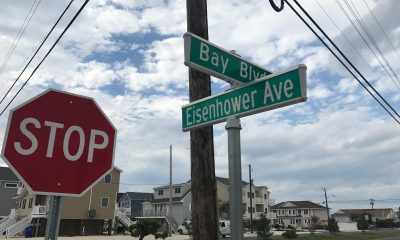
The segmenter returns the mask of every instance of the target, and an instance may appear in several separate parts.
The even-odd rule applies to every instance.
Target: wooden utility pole
[[[215,240],[219,238],[218,227],[217,200],[214,157],[213,134],[213,127],[211,126],[190,131],[191,149],[191,182],[192,204],[192,222],[193,240]],[[205,39],[208,39],[207,4],[207,0],[187,0],[187,30]],[[189,90],[190,102],[206,97],[211,95],[211,87],[210,76],[189,68]]]

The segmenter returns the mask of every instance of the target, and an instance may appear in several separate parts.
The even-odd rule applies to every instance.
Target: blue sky
[[[308,102],[243,118],[242,123],[242,159],[243,179],[248,180],[248,164],[252,165],[255,185],[266,185],[277,202],[292,200],[311,200],[318,203],[324,202],[322,188],[326,187],[329,195],[335,195],[330,206],[334,209],[350,207],[369,208],[369,199],[376,199],[375,207],[400,207],[400,163],[399,159],[400,127],[366,92],[320,43],[287,6],[281,13],[274,12],[267,1],[208,0],[209,41],[228,49],[233,49],[244,58],[275,72],[303,63],[308,66]],[[189,133],[182,133],[180,107],[188,103],[188,69],[183,63],[183,35],[186,31],[186,0],[154,1],[105,0],[90,2],[74,24],[11,106],[15,106],[50,87],[93,97],[118,128],[118,134],[115,164],[123,170],[120,191],[152,191],[153,187],[168,183],[169,145],[173,144],[173,180],[176,184],[190,179],[190,166]],[[399,110],[399,87],[387,75],[338,6],[335,1],[318,1],[340,29],[336,28],[315,1],[307,1],[304,6],[378,90],[387,98],[395,109]],[[363,1],[356,1],[356,7],[394,71],[400,75],[400,17],[396,11],[400,7],[397,1],[366,1],[395,48],[386,39]],[[2,95],[11,84],[18,68],[45,35],[68,2],[43,0],[0,77]],[[0,62],[4,59],[33,1],[18,1],[6,0],[0,10]],[[227,138],[223,123],[214,126],[216,176],[228,177]],[[223,91],[229,86],[224,81],[212,78],[213,94]],[[0,130],[4,135],[8,111],[0,119]],[[68,19],[83,1],[76,1]],[[29,76],[24,73],[22,80]]]

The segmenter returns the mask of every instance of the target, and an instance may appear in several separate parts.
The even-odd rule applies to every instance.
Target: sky
[[[342,208],[370,208],[370,198],[375,200],[374,208],[400,207],[400,149],[400,125],[389,116],[320,42],[287,5],[279,14],[273,10],[268,1],[208,0],[209,40],[221,47],[234,50],[245,59],[275,72],[300,64],[307,65],[307,84],[308,98],[306,102],[241,118],[241,143],[242,179],[248,181],[248,165],[250,164],[255,185],[266,185],[276,202],[296,200],[309,200],[320,204],[325,201],[323,188],[327,189],[329,207],[335,211]],[[0,117],[0,135],[4,135],[10,109],[46,90],[52,88],[93,97],[118,130],[114,164],[122,169],[120,191],[136,191],[153,192],[152,188],[169,183],[169,151],[172,144],[173,184],[190,180],[190,154],[189,133],[182,131],[181,107],[189,103],[188,88],[188,69],[184,64],[183,35],[186,31],[186,0],[101,0],[91,1],[11,105]],[[400,82],[396,77],[400,72],[400,16],[396,10],[400,8],[400,2],[393,0],[346,1],[353,5],[385,59],[377,51],[371,52],[368,36],[361,32],[369,45],[365,43],[353,25],[357,23],[344,1],[339,1],[353,22],[348,19],[336,1],[302,1],[303,6],[377,90],[386,98],[396,111],[400,111]],[[3,64],[31,7],[39,4],[5,66],[0,72],[0,95],[4,96],[33,52],[67,5],[67,1],[4,0],[0,9],[0,60]],[[75,0],[65,17],[5,100],[0,105],[1,112],[53,43],[83,2]],[[224,123],[214,125],[215,172],[217,176],[228,177],[227,136]],[[222,92],[230,86],[220,79],[212,78],[213,95]],[[5,162],[0,159],[0,165],[5,166]],[[390,64],[393,74],[384,60]]]

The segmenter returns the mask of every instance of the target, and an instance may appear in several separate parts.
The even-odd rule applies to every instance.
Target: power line
[[[38,0],[35,0],[32,5],[28,13],[25,18],[23,23],[20,28],[17,34],[11,47],[7,53],[5,58],[0,68],[0,74],[3,72],[6,66],[21,38],[30,22],[38,7],[41,2],[41,0],[39,0],[39,2],[36,1]]]
[[[42,41],[29,61],[19,75],[14,82],[0,101],[0,105],[1,104],[10,92],[22,75],[28,67],[45,42],[58,24],[61,19],[69,8],[74,0],[71,0],[67,7],[65,8],[63,12],[57,20],[56,22],[46,36]],[[0,114],[0,117],[6,109],[11,103],[19,92],[24,86],[27,82],[25,82],[22,86],[22,87],[12,99],[9,103]],[[37,67],[27,81],[29,81],[30,78],[36,70],[40,65],[42,63],[39,63],[38,67]],[[43,59],[44,59],[48,56],[46,55]],[[52,50],[51,48],[50,52]]]
[[[74,16],[70,21],[63,31],[52,46],[48,51],[46,54],[33,71],[29,77],[20,88],[18,91],[10,101],[0,114],[0,116],[1,116],[13,101],[22,90],[29,81],[34,74],[40,66],[48,56],[60,40],[65,33],[76,19],[87,4],[89,1],[90,0],[86,0]],[[72,1],[74,0],[70,0]]]
[[[337,0],[336,1],[337,5],[339,6],[341,10],[345,15],[346,17],[350,22],[360,36],[363,41],[368,48],[372,53],[378,61],[382,68],[386,73],[395,85],[399,87],[399,83],[396,82],[393,76],[394,75],[391,75],[385,66],[379,58],[376,53],[372,48],[371,46],[357,27],[356,25],[349,15],[345,10],[341,3]],[[351,7],[348,6],[351,12],[352,11]]]
[[[397,50],[392,41],[388,36],[384,30],[381,24],[380,24],[378,20],[373,13],[371,9],[365,0],[363,0],[364,4],[366,5],[369,10],[370,14],[374,17],[373,18],[384,35],[385,37],[391,45],[393,49],[399,58],[400,58],[400,54],[398,50]]]
[[[320,8],[329,19],[334,25],[339,32],[340,32],[340,36],[342,36],[347,42],[351,48],[363,61],[366,65],[370,69],[372,74],[375,74],[375,72],[368,62],[356,48],[353,44],[336,23],[333,19],[328,13],[322,5],[316,0],[314,0]],[[383,84],[389,92],[395,92],[394,89],[389,88],[386,84],[384,80],[383,83]]]
[[[387,109],[361,81],[358,78],[349,68],[328,45],[308,23],[297,11],[288,1],[289,0],[282,0],[282,4],[284,2],[289,5],[289,6],[303,22],[314,34],[328,49],[336,58],[363,87],[381,106],[396,122],[400,124],[399,120]],[[294,1],[297,5],[303,12],[313,23],[335,48],[353,69],[361,76],[364,81],[380,98],[399,118],[400,116],[397,112],[377,91],[369,82],[358,70],[336,45],[314,20],[302,6],[295,0]]]

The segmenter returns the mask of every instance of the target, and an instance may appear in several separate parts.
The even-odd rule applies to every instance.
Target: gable
[[[280,206],[283,207],[289,208],[293,208],[297,207],[297,206],[290,202],[287,202],[282,205]]]

